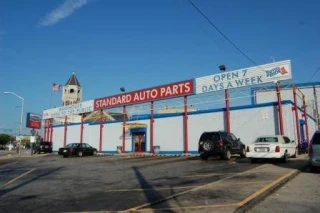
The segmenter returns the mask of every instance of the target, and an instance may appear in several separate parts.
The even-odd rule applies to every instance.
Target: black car
[[[71,143],[66,146],[67,147],[59,148],[58,154],[63,156],[64,157],[78,156],[81,157],[87,155],[97,155],[97,149],[93,147],[86,143]]]
[[[33,149],[33,153],[37,153],[40,154],[41,152],[48,153],[52,153],[52,143],[50,142],[37,142],[34,148]]]
[[[202,160],[206,160],[211,156],[215,157],[219,155],[221,159],[229,160],[230,159],[232,154],[240,154],[241,157],[245,157],[246,155],[245,145],[241,142],[242,141],[233,134],[225,131],[213,131],[211,132],[205,132],[201,135],[198,146],[198,151]]]

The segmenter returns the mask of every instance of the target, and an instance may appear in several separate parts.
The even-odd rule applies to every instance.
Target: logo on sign
[[[283,76],[287,74],[288,74],[288,72],[285,68],[285,67],[277,67],[270,70],[266,70],[265,73],[266,71],[266,77],[269,78]]]

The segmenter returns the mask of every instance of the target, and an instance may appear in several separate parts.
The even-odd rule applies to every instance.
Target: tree
[[[7,134],[0,134],[0,145],[4,145],[8,142],[10,141],[14,141],[16,139],[12,136]]]

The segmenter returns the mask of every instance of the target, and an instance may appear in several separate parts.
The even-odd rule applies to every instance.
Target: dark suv
[[[201,135],[198,146],[198,151],[202,160],[206,160],[211,156],[215,157],[216,156],[220,156],[221,159],[229,160],[230,159],[232,154],[240,154],[240,156],[244,158],[246,155],[245,146],[240,140],[240,138],[236,138],[234,134],[223,131],[213,131],[211,132],[205,132]]]
[[[40,154],[41,152],[48,153],[52,153],[52,143],[50,142],[37,142],[33,150],[33,153],[37,153]]]

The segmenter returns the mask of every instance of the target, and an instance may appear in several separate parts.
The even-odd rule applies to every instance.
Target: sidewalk
[[[44,156],[48,154],[44,154],[38,155],[40,154],[35,154],[31,155],[31,149],[23,149],[20,154],[15,150],[10,150],[12,151],[6,150],[1,150],[0,155],[0,159],[16,158],[19,157],[35,157]]]
[[[309,169],[300,174],[266,199],[249,211],[251,213],[267,213],[271,212],[288,213],[318,212],[320,204],[320,175],[319,171],[316,173],[309,173]]]

